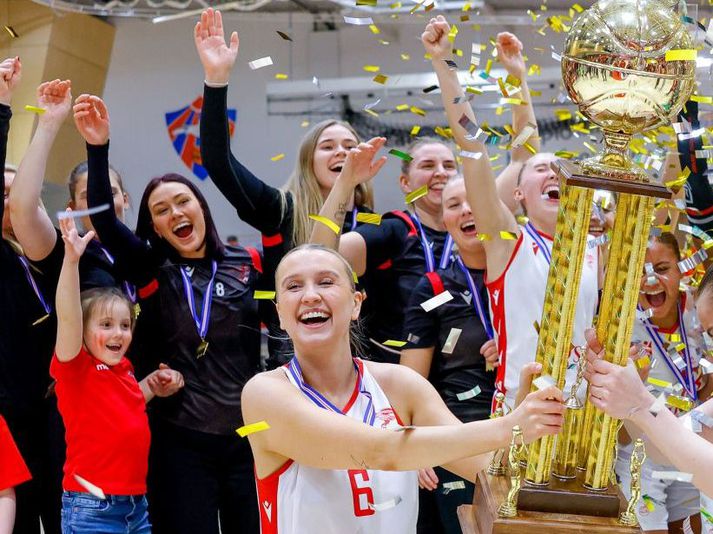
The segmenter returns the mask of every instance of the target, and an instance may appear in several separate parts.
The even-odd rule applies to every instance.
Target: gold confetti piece
[[[566,121],[571,119],[572,115],[570,111],[566,109],[556,109],[554,112],[556,116],[559,121]]]
[[[407,104],[400,104],[396,106],[396,110],[399,111],[405,111],[409,109],[409,105]]]
[[[397,9],[403,6],[402,5],[402,4],[399,0],[398,2],[391,3],[389,7],[392,9]]]
[[[497,83],[500,90],[503,96],[507,98],[509,95],[505,87],[505,84],[502,78],[497,78]]]
[[[405,203],[408,204],[412,203],[428,194],[428,187],[429,186],[425,185],[407,194],[405,198]]]
[[[379,34],[381,33],[379,28],[374,24],[371,24],[370,23],[369,28],[374,35]]]
[[[381,221],[381,215],[373,213],[357,213],[356,221],[368,224],[372,224],[379,225]]]
[[[488,241],[492,239],[490,235],[486,233],[478,233],[478,235],[477,236],[480,241]]]
[[[646,507],[649,512],[653,512],[655,509],[655,505],[653,499],[647,495],[644,495],[642,498]]]
[[[271,161],[276,162],[281,160],[285,157],[285,153],[281,153],[271,157]]]
[[[247,425],[241,427],[236,430],[237,434],[241,437],[245,437],[251,434],[263,431],[270,429],[269,425],[265,420]]]
[[[383,345],[393,347],[400,348],[406,345],[407,341],[393,340],[387,340],[382,343]]]
[[[516,105],[525,105],[528,103],[523,100],[518,98],[502,98],[501,101],[502,103]]]
[[[405,53],[401,53],[400,56],[402,60],[406,61],[410,60],[410,55]]]
[[[538,334],[539,335],[540,330],[540,326],[538,321],[534,321],[533,326],[536,331]]]
[[[596,148],[589,143],[587,142],[583,142],[583,145],[593,153],[595,153],[597,152]]]
[[[470,16],[466,14],[467,15],[461,15],[460,17],[460,21],[463,22],[468,22],[470,20]]]
[[[286,33],[278,30],[278,31],[275,32],[283,39],[289,41],[293,41],[291,37]]]
[[[525,225],[529,222],[529,218],[527,216],[523,215],[517,215],[516,218],[517,223],[524,226]]]
[[[533,155],[537,154],[537,150],[528,142],[525,142],[523,146]]]
[[[412,106],[409,108],[412,113],[413,113],[420,116],[426,116],[426,114],[425,110],[422,109],[415,106]]]
[[[333,231],[338,236],[341,230],[338,225],[328,218],[323,216],[310,214],[309,218],[315,221],[319,222],[323,224]]]
[[[564,151],[558,151],[554,153],[556,157],[566,159],[571,159],[578,156],[578,152]]]
[[[381,84],[386,84],[388,77],[382,74],[377,74],[373,79],[374,82]]]
[[[408,162],[412,161],[413,158],[407,153],[396,149],[390,149],[389,154],[393,155],[404,161]]]
[[[379,114],[371,109],[366,109],[365,107],[364,111],[369,114],[375,117],[379,117]]]
[[[43,114],[47,111],[43,108],[30,105],[25,105],[24,108],[27,111],[35,113],[39,115]]]
[[[671,395],[667,398],[666,403],[670,406],[685,411],[690,411],[694,407],[694,403],[692,400],[685,397],[675,395]]]
[[[372,72],[374,73],[379,72],[380,68],[379,66],[375,65],[364,65],[363,68],[364,71],[368,72]]]
[[[492,67],[493,61],[492,59],[488,59],[486,63],[486,68],[485,66],[484,72],[488,75],[490,75],[490,71]]]
[[[421,126],[417,125],[414,125],[411,130],[410,133],[411,136],[415,136],[420,132]]]
[[[675,192],[686,183],[691,173],[691,171],[687,165],[683,170],[681,174],[675,179],[664,183],[664,185],[670,189]]]
[[[694,49],[676,49],[666,51],[665,56],[665,61],[688,61],[690,60],[695,61],[697,58],[697,51]]]
[[[456,25],[454,24],[451,28],[448,34],[448,40],[452,43],[454,42],[459,30],[458,29]]]
[[[582,13],[584,10],[584,8],[580,5],[577,3],[576,3],[572,5],[572,8],[578,13]]]
[[[501,239],[506,240],[516,240],[517,238],[517,234],[513,232],[507,231],[500,231],[499,234]]]
[[[635,360],[635,363],[638,369],[643,369],[647,367],[650,366],[651,362],[650,358],[648,356],[644,356]]]
[[[713,104],[713,97],[707,96],[691,95],[690,100],[695,102],[709,104]]]
[[[254,293],[253,298],[256,300],[274,300],[276,297],[276,293],[275,291],[271,291],[255,290]]]
[[[288,79],[288,75],[283,73],[276,73],[275,76],[276,79],[281,80],[286,80]]]
[[[4,29],[10,34],[11,38],[18,38],[19,36],[16,31],[11,27],[13,26],[5,25],[4,24]]]
[[[480,95],[483,94],[483,91],[477,87],[467,86],[466,88],[466,92],[476,95]]]
[[[303,120],[300,125],[303,128],[308,127],[310,124],[311,123],[307,120]]]
[[[356,0],[356,5],[359,6],[367,6],[376,7],[377,5],[377,0]]]
[[[440,126],[437,126],[434,130],[435,133],[449,140],[452,136],[450,133],[450,128],[446,129]]]
[[[355,285],[359,283],[357,273],[354,271],[352,271],[352,278],[354,282]]]
[[[648,377],[647,382],[652,385],[661,388],[668,389],[672,389],[673,386],[672,383],[659,379],[657,379],[653,377]]]

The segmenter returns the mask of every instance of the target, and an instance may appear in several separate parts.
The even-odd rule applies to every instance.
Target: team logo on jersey
[[[246,264],[245,264],[231,268],[235,271],[235,276],[238,281],[244,284],[247,283],[250,276],[250,266]]]
[[[396,415],[392,407],[388,407],[390,408],[385,408],[381,410],[377,413],[376,418],[381,421],[381,428],[384,429],[388,427],[391,422],[396,421]]]
[[[460,292],[460,294],[464,301],[469,305],[471,305],[472,301],[472,295],[469,290],[464,292]]]
[[[498,304],[499,297],[500,293],[500,290],[498,289],[492,291],[493,306],[497,306]]]
[[[105,364],[101,363],[96,365],[96,370],[101,371],[105,370],[108,371],[109,371],[109,367]]]
[[[272,505],[273,504],[266,500],[262,503],[263,508],[269,522],[270,521],[271,523],[271,517]]]
[[[174,148],[186,166],[201,180],[205,180],[208,174],[202,163],[200,152],[200,136],[199,129],[203,98],[199,96],[189,105],[178,110],[166,113],[165,118],[168,133]],[[237,113],[236,109],[227,109],[229,125],[229,134],[232,138],[234,132]]]
[[[533,252],[536,256],[539,250],[539,247],[537,243],[533,241],[532,244]]]

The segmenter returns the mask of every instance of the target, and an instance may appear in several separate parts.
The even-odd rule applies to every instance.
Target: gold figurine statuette
[[[500,449],[495,451],[487,470],[487,474],[494,476],[504,476],[506,473],[506,468],[502,464],[505,452],[506,449]],[[503,393],[498,391],[495,395],[496,407],[493,413],[492,418],[503,417],[504,403],[505,397]]]
[[[584,406],[578,397],[577,393],[583,380],[586,363],[586,347],[580,347],[576,379],[571,388],[569,396],[565,403],[566,412],[563,427],[557,439],[556,454],[552,473],[557,477],[563,479],[572,479],[576,477],[577,458],[581,439],[581,430],[584,418]]]
[[[515,517],[517,514],[517,498],[521,487],[522,481],[520,461],[524,456],[526,450],[522,431],[519,426],[514,426],[512,432],[512,438],[508,454],[508,467],[510,475],[511,486],[506,499],[498,508],[498,515],[501,517]]]
[[[635,441],[634,449],[631,456],[630,465],[631,480],[630,485],[630,490],[631,496],[628,502],[626,510],[620,514],[619,521],[622,525],[633,527],[638,526],[638,520],[635,512],[635,508],[641,496],[641,474],[642,466],[646,458],[645,446],[643,442],[640,438]]]

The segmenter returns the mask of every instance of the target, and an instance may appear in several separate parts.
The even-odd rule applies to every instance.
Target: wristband
[[[229,83],[230,82],[212,82],[205,79],[204,82],[205,85],[211,88],[218,88],[227,87]]]

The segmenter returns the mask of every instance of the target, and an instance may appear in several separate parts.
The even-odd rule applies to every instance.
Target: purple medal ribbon
[[[679,328],[684,346],[683,357],[686,367],[686,375],[685,379],[681,372],[671,359],[664,347],[663,340],[659,334],[657,328],[652,324],[648,318],[642,320],[647,331],[658,351],[663,357],[664,361],[691,398],[697,402],[698,397],[693,370],[692,360],[688,346],[688,342],[680,300],[677,306],[678,312]],[[643,309],[638,305],[639,310]]]
[[[354,231],[357,226],[357,219],[358,211],[356,207],[354,207],[352,213],[352,219],[350,229],[350,231]]]
[[[46,302],[42,293],[31,272],[31,269],[29,263],[25,257],[21,255],[18,255],[18,258],[25,272],[26,277],[28,281],[44,310],[46,315],[48,315],[51,313],[52,309],[51,305]]]
[[[197,310],[193,290],[192,281],[188,274],[188,268],[184,266],[180,269],[184,285],[185,296],[192,316],[194,320],[200,338],[204,342],[207,333],[209,324],[212,302],[213,287],[217,270],[217,262],[212,259],[212,273],[204,295],[202,309],[200,315]]]
[[[137,294],[135,286],[127,281],[123,281],[122,284],[125,293],[133,305],[137,303]],[[107,259],[112,266],[115,264],[115,259],[104,246],[100,245],[100,248]]]
[[[409,214],[416,224],[424,253],[424,257],[426,262],[427,272],[435,272],[435,258],[430,244],[429,244],[419,218],[415,212]],[[448,233],[439,263],[439,267],[442,269],[446,268],[450,262],[453,243],[452,237]]]
[[[314,388],[304,382],[300,365],[296,357],[292,357],[287,367],[291,375],[299,387],[306,397],[319,407],[340,414],[344,413],[338,408]],[[359,394],[363,395],[369,400],[363,418],[363,422],[373,427],[376,418],[376,414],[371,394],[363,388],[362,378],[356,361],[353,361],[357,374],[357,387]]]
[[[491,322],[485,312],[485,307],[480,298],[480,294],[478,291],[470,272],[463,262],[460,256],[456,256],[456,261],[464,274],[466,279],[466,281],[472,296],[472,303],[483,325],[489,340],[493,340],[494,336],[493,328]]]
[[[549,265],[551,262],[551,254],[543,238],[539,233],[534,227],[530,221],[524,227],[525,230],[530,236],[537,244],[542,251],[545,258]]]

